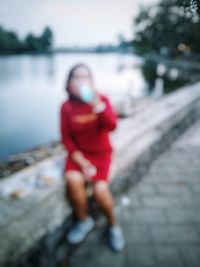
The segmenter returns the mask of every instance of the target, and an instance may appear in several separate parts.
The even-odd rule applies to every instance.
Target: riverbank
[[[126,49],[122,48],[115,46],[117,47],[111,46],[109,49],[109,46],[105,46],[105,47],[100,45],[99,47],[89,48],[56,48],[49,50],[40,52],[32,51],[27,52],[26,50],[24,53],[24,51],[16,53],[14,52],[2,52],[0,53],[0,57],[7,56],[35,55],[35,56],[44,55],[49,56],[57,54],[65,54],[63,53],[69,54],[71,53],[72,54],[76,53],[81,54],[91,54],[95,53],[99,54],[108,53],[117,53],[122,54],[120,53],[127,54],[133,54],[133,50],[132,48]]]
[[[50,156],[52,156],[58,153],[62,150],[61,144],[57,141],[58,142],[53,142],[48,145],[50,146],[39,147],[20,153],[8,156],[6,159],[0,162],[0,179],[6,178],[7,177],[15,173],[44,159]]]

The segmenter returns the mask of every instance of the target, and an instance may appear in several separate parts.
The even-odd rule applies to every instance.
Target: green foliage
[[[17,36],[14,32],[5,32],[1,26],[0,29],[0,51],[6,51],[8,50],[12,52],[18,52],[20,50],[21,46],[21,44]]]
[[[25,39],[26,40],[20,41],[16,33],[14,32],[7,31],[0,27],[0,54],[11,53],[22,53],[26,52],[31,53],[40,53],[49,52],[52,46],[53,40],[53,34],[50,28],[47,26],[39,37],[35,36],[32,34],[28,34]]]
[[[178,54],[189,53],[200,53],[200,15],[198,11],[192,10],[189,5],[190,1],[188,0],[163,0],[156,6],[152,6],[149,8],[142,8],[139,14],[134,21],[135,25],[136,32],[134,42],[134,46],[137,52],[141,54],[152,52],[160,53],[160,52],[164,51],[173,56]],[[195,2],[199,5],[199,1]]]
[[[53,40],[53,34],[50,28],[48,27],[46,27],[43,32],[40,38],[40,42],[43,49],[47,49],[51,48],[51,47]]]

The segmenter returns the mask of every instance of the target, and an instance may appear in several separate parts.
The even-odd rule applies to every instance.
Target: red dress
[[[65,147],[68,152],[68,157],[66,157],[64,171],[73,170],[81,170],[78,164],[75,163],[71,157],[72,153],[77,150],[82,152],[85,157],[97,168],[97,172],[95,176],[92,177],[93,181],[102,180],[108,181],[109,171],[112,158],[112,154],[113,150],[112,146],[110,142],[109,132],[114,130],[117,125],[117,118],[116,113],[112,107],[107,97],[101,94],[100,97],[101,99],[106,105],[105,109],[99,113],[94,113],[92,109],[92,105],[83,102],[77,99],[71,99],[67,100],[61,105],[60,114],[61,142]]]

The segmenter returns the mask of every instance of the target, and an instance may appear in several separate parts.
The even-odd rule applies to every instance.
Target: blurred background
[[[154,139],[160,138],[160,147],[168,146],[162,139],[170,121],[172,130],[169,135],[170,142],[194,122],[199,98],[200,62],[200,0],[41,0],[0,0],[0,213],[0,238],[1,242],[0,259],[14,260],[47,234],[47,245],[50,249],[46,255],[42,245],[36,252],[32,264],[22,258],[22,265],[6,265],[6,267],[59,266],[51,258],[58,256],[58,262],[66,255],[66,247],[56,246],[64,235],[67,228],[61,228],[52,235],[48,234],[66,220],[69,211],[66,201],[63,197],[63,184],[57,189],[55,181],[63,181],[62,166],[63,149],[60,143],[60,107],[67,97],[65,90],[66,79],[69,71],[73,65],[82,62],[87,64],[93,72],[98,90],[108,96],[115,107],[120,118],[119,135],[115,134],[115,142],[122,151],[117,164],[117,173],[131,154],[136,162],[145,146],[149,146]],[[179,250],[174,250],[174,243],[178,241],[184,246],[182,254],[190,259],[183,266],[199,266],[199,248],[200,236],[199,231],[200,213],[199,158],[199,141],[200,123],[177,144],[171,154],[167,154],[156,163],[146,182],[141,181],[133,192],[127,196],[122,194],[122,204],[118,205],[120,218],[125,220],[124,228],[131,229],[132,220],[136,222],[136,230],[126,234],[128,241],[132,246],[125,255],[133,256],[129,266],[136,260],[135,255],[139,252],[139,263],[134,266],[156,266],[151,258],[152,236],[157,239],[158,257],[163,258],[165,265],[161,265],[157,260],[157,266],[182,266],[178,260]],[[95,255],[93,259],[116,261],[121,267],[119,258],[108,253],[100,243],[102,258]],[[176,94],[173,101],[162,96],[178,90],[185,85],[195,84],[193,88],[188,86],[186,94]],[[144,157],[144,165],[136,164],[137,169],[147,170],[146,161],[155,159],[148,152]],[[140,171],[129,171],[130,180],[139,179]],[[164,99],[159,108],[150,104],[159,103]],[[89,243],[88,248],[96,247],[96,243]],[[87,249],[85,259],[89,260]],[[34,165],[32,169],[24,167]],[[83,263],[80,256],[79,265]],[[68,254],[73,254],[73,248]],[[170,265],[169,260],[175,261]],[[136,250],[132,253],[133,246]]]
[[[199,1],[161,0],[112,0],[108,1],[90,0],[83,1],[79,0],[36,1],[14,0],[0,0],[0,160],[5,160],[10,155],[17,153],[58,140],[59,136],[59,121],[58,113],[60,104],[66,98],[64,87],[68,70],[75,64],[79,62],[85,62],[92,68],[99,90],[109,95],[112,101],[116,103],[127,97],[138,98],[149,96],[157,97],[176,89],[184,84],[193,82],[199,79],[200,40],[199,35],[200,24],[198,10]]]

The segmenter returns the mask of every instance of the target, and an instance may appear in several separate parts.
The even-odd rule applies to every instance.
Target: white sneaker
[[[121,228],[117,225],[114,225],[108,228],[108,230],[107,235],[109,243],[112,249],[118,252],[122,250],[123,250],[124,246],[125,246],[125,242]]]
[[[80,220],[76,223],[75,224],[68,233],[67,237],[67,241],[71,244],[77,244],[84,240],[88,233],[93,229],[95,224],[94,220],[90,217],[85,218],[87,219],[81,220]]]

